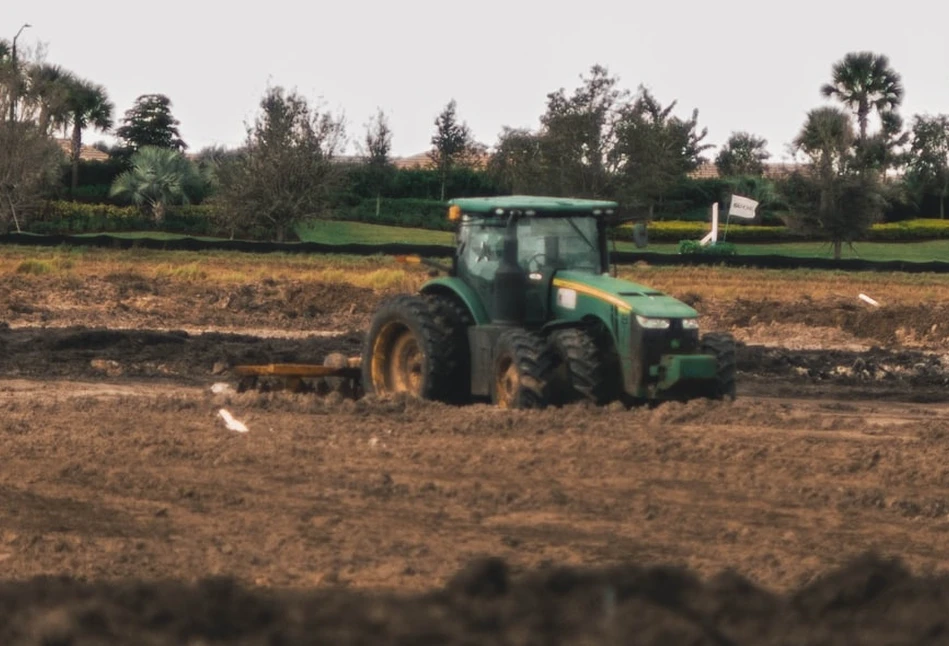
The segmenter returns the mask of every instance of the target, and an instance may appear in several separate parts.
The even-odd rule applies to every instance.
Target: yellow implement
[[[233,373],[240,378],[237,390],[242,392],[250,389],[269,390],[282,388],[296,392],[313,391],[324,394],[334,390],[354,397],[361,392],[361,382],[360,358],[347,358],[338,354],[328,356],[323,365],[290,363],[249,365],[238,365],[233,368]]]

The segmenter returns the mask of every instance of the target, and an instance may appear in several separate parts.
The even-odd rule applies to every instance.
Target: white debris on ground
[[[243,433],[250,432],[247,426],[238,420],[234,418],[230,412],[223,408],[219,410],[218,414],[224,421],[227,428],[232,431]]]
[[[858,298],[867,303],[875,307],[879,307],[880,303],[874,299],[865,294],[861,293],[858,294]]]
[[[236,394],[236,390],[229,384],[224,382],[219,382],[212,385],[210,389],[213,394],[221,395],[222,394]]]

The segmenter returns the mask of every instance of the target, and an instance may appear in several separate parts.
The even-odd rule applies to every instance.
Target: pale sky
[[[361,139],[364,124],[379,107],[389,114],[396,157],[428,150],[435,117],[452,97],[478,140],[492,146],[503,125],[536,128],[548,93],[564,86],[570,92],[595,62],[605,66],[630,90],[646,84],[664,105],[676,98],[681,116],[698,107],[701,126],[709,128],[708,142],[720,146],[734,130],[746,130],[766,138],[774,161],[780,161],[809,109],[824,103],[818,88],[830,79],[831,65],[849,51],[868,50],[888,55],[906,90],[903,112],[907,124],[914,113],[949,113],[949,3],[932,0],[903,0],[899,3],[817,0],[773,2],[749,0],[638,2],[634,0],[436,2],[432,0],[305,2],[274,0],[253,3],[168,0],[158,3],[100,0],[93,3],[35,0],[3,7],[0,34],[9,41],[24,21],[33,24],[19,39],[20,46],[47,45],[46,59],[105,86],[115,104],[117,122],[139,94],[162,93],[171,97],[183,137],[193,152],[209,144],[238,146],[268,84],[289,87],[346,115],[350,139]],[[91,143],[103,137],[92,132],[84,138]]]

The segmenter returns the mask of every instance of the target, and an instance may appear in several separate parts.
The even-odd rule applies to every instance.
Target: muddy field
[[[699,302],[707,327],[732,329],[739,338],[739,399],[733,403],[695,402],[640,409],[570,407],[539,412],[501,412],[483,404],[461,408],[411,401],[348,400],[281,393],[211,393],[214,382],[235,383],[230,368],[243,362],[320,361],[331,351],[357,353],[364,323],[381,294],[365,288],[273,281],[230,290],[172,283],[129,286],[122,274],[66,286],[49,278],[13,276],[0,290],[0,562],[0,644],[205,643],[636,643],[934,643],[949,640],[949,611],[949,366],[945,308],[902,305],[874,309],[828,298],[802,308],[782,302]],[[224,407],[251,429],[246,435],[228,431],[217,414]]]

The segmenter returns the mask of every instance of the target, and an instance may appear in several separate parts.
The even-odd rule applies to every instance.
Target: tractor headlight
[[[697,318],[686,318],[681,320],[683,330],[697,330],[699,327],[699,323]]]
[[[661,330],[670,328],[670,320],[665,318],[654,318],[637,315],[636,319],[639,325],[644,329],[659,329]]]

